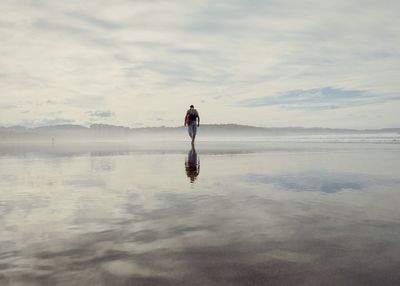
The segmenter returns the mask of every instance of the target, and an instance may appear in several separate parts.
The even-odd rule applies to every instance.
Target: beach
[[[200,140],[192,151],[189,142],[143,142],[116,144],[107,143],[73,146],[66,144],[31,145],[17,144],[0,148],[0,285],[398,285],[400,260],[400,145],[387,142],[314,142],[206,141]]]

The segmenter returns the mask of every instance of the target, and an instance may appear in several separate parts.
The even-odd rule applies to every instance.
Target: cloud
[[[134,121],[148,126],[154,123],[146,116],[155,109],[167,111],[163,118],[173,118],[171,125],[180,125],[175,111],[195,96],[201,97],[201,108],[210,112],[210,117],[218,113],[212,120],[217,123],[224,121],[254,125],[266,125],[264,117],[249,116],[251,106],[282,106],[277,113],[270,113],[268,118],[275,122],[281,122],[281,118],[296,118],[296,122],[285,124],[310,125],[306,118],[297,116],[297,109],[312,110],[331,110],[331,115],[324,114],[324,123],[341,128],[345,118],[340,109],[349,106],[375,106],[375,112],[383,116],[378,120],[362,121],[351,127],[392,126],[398,125],[397,113],[400,104],[395,95],[399,94],[398,73],[400,62],[400,19],[396,13],[400,8],[398,0],[381,2],[354,0],[339,0],[322,5],[316,0],[299,3],[288,0],[273,1],[267,0],[218,2],[207,0],[136,1],[122,0],[114,2],[94,0],[79,4],[74,1],[20,1],[0,0],[0,9],[8,12],[0,20],[1,55],[0,91],[3,105],[18,105],[32,99],[45,101],[54,98],[56,104],[41,107],[38,113],[38,106],[20,106],[24,110],[33,109],[29,116],[32,121],[40,120],[39,114],[46,114],[57,105],[62,105],[66,117],[84,120],[86,110],[100,110],[108,105],[119,117],[109,116],[109,123],[127,125]],[[21,121],[20,113],[2,112],[2,120],[6,124],[14,124]],[[370,110],[358,108],[356,113],[368,118]],[[91,120],[101,117],[90,113]],[[388,110],[387,105],[398,107]]]
[[[113,30],[125,27],[125,26],[127,26],[120,22],[110,21],[102,19],[86,13],[78,12],[70,12],[65,14],[71,17],[69,18],[75,19],[79,21],[94,27],[99,28],[106,30]]]
[[[107,110],[109,111],[105,110],[107,111],[95,110],[97,111],[89,111],[86,113],[90,115],[88,116],[95,117],[100,117],[104,118],[113,117],[115,115],[114,112]]]
[[[38,19],[36,22],[35,26],[40,29],[43,30],[59,32],[63,32],[75,34],[79,34],[86,35],[88,31],[85,29],[80,28],[67,24],[60,23],[58,22],[45,19]]]
[[[71,124],[77,122],[73,119],[63,118],[46,118],[36,123],[35,126],[53,125],[67,124]]]
[[[294,90],[285,92],[275,96],[268,96],[248,99],[237,102],[239,106],[249,107],[272,106],[276,105],[288,108],[312,110],[318,110],[333,109],[349,107],[372,104],[381,103],[394,100],[400,100],[400,96],[380,96],[361,90],[348,90],[330,87],[322,87],[324,88],[319,88],[300,90]]]
[[[0,109],[13,109],[17,108],[17,105],[9,104],[2,104],[4,105],[0,105]]]
[[[83,94],[76,94],[75,96],[71,96],[63,101],[64,105],[76,107],[81,108],[94,107],[92,106],[98,104],[102,104],[105,102],[106,98],[105,96],[90,96]]]

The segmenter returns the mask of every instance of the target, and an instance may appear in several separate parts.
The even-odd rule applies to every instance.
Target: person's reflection
[[[200,163],[195,149],[193,145],[192,144],[192,149],[189,151],[187,159],[185,161],[185,168],[187,177],[189,177],[192,184],[194,182],[199,174],[200,170]]]

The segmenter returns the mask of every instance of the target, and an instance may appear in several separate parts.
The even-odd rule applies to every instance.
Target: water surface
[[[309,143],[229,144],[200,142],[194,154],[186,144],[166,146],[124,148],[113,146],[68,148],[48,147],[23,148],[18,146],[3,148],[0,152],[0,285],[400,285],[400,251],[400,146],[396,144],[347,144]]]

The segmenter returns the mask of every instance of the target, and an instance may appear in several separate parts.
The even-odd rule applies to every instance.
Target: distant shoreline
[[[186,129],[182,126],[178,127],[150,127],[132,128],[120,126],[101,124],[93,124],[88,127],[80,125],[54,125],[29,128],[21,126],[7,127],[0,127],[0,140],[4,140],[7,138],[24,138],[28,139],[43,138],[69,138],[73,137],[84,138],[108,138],[112,139],[121,138],[132,138],[162,136],[181,136],[186,133]],[[308,128],[302,127],[259,127],[246,125],[230,124],[205,124],[200,126],[199,131],[200,136],[234,137],[249,136],[261,137],[270,136],[297,136],[326,135],[365,135],[390,134],[394,136],[400,135],[400,128],[364,129],[323,128],[319,127]]]

